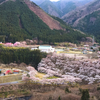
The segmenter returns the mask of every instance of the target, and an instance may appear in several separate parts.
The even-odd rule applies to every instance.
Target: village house
[[[56,51],[55,50],[55,48],[52,48],[52,46],[40,45],[39,48],[40,51],[48,53]]]

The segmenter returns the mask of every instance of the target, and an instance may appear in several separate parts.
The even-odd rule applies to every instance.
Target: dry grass
[[[58,78],[60,77],[53,76],[51,77],[46,78],[49,79],[53,79]]]
[[[65,89],[66,87],[65,85],[62,89],[61,87],[63,86],[59,86],[54,89],[49,86],[49,90],[48,87],[39,88],[40,90],[40,93],[38,90],[38,92],[34,90],[32,93],[33,93],[31,100],[33,100],[34,97],[34,100],[58,100],[59,96],[61,99],[62,100],[80,100],[82,95],[79,89],[79,88],[84,89],[88,89],[89,90],[90,98],[89,100],[99,100],[100,98],[99,93],[100,95],[100,91],[97,91],[97,85],[99,84],[94,84],[90,85],[81,85],[77,87],[75,87],[67,86],[71,92],[69,93],[65,93]],[[42,91],[45,90],[47,91],[41,92]]]
[[[9,82],[18,81],[22,79],[22,73],[20,74],[15,74],[3,76],[0,76],[0,83],[5,83]]]
[[[80,51],[73,51],[69,50],[71,51],[64,51],[59,53],[64,53],[75,54],[82,54],[82,52]]]
[[[34,97],[34,100],[58,100],[59,96],[61,99],[62,100],[80,100],[81,95],[80,97],[79,95],[72,93],[65,93],[65,89],[61,89],[58,87],[57,86],[54,90],[50,89],[51,90],[41,93],[43,92],[36,92],[38,93],[33,92],[33,97],[30,99],[33,100]]]
[[[89,90],[90,98],[89,100],[99,100],[100,98],[99,96],[100,92],[100,91],[97,91],[97,87],[100,86],[100,83],[96,84],[86,85],[77,84],[80,86],[76,87],[78,86],[73,87],[69,85],[60,85],[62,86],[58,85],[59,86],[55,85],[57,86],[53,85],[43,85],[35,83],[29,84],[30,83],[26,84],[18,83],[20,84],[15,84],[17,85],[21,85],[17,88],[19,89],[22,90],[17,92],[16,90],[17,89],[12,89],[15,90],[13,94],[16,92],[18,94],[15,96],[19,95],[27,93],[27,92],[28,90],[31,94],[32,92],[32,98],[29,100],[58,100],[59,96],[61,99],[62,100],[80,100],[80,99],[82,95],[79,89],[79,88],[83,89],[87,89]],[[68,91],[66,94],[65,89],[67,86],[68,88],[71,92],[69,93]],[[23,91],[24,89],[27,90],[27,91]],[[19,88],[23,86],[24,86],[23,88]],[[11,94],[10,91],[9,93]],[[13,87],[15,88],[15,86]]]
[[[41,79],[43,78],[45,74],[44,73],[40,73],[38,72],[35,76]]]
[[[41,73],[38,72],[35,76],[41,79],[47,74]],[[60,77],[53,76],[51,77],[46,78],[49,79],[59,78]]]

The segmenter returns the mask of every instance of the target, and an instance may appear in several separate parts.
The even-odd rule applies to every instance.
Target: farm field
[[[0,76],[0,83],[5,83],[17,81],[22,80],[22,73],[20,74],[15,74],[3,76]]]
[[[20,82],[16,84],[12,84],[16,90],[13,89],[11,90],[8,89],[7,91],[3,90],[2,86],[0,86],[1,89],[0,94],[1,92],[0,97],[2,98],[15,97],[31,95],[32,96],[30,100],[81,100],[82,94],[83,96],[83,91],[88,92],[89,94],[90,99],[83,99],[86,100],[98,100],[100,99],[99,94],[100,90],[99,75],[99,61],[100,63],[99,59],[89,59],[89,57],[85,54],[78,50],[74,51],[75,50],[64,50],[64,52],[62,47],[60,52],[59,50],[57,53],[48,54],[46,58],[42,58],[37,67],[37,71],[33,66],[22,64],[26,66],[22,67],[14,67],[15,64],[13,63],[10,69],[18,68],[26,72],[16,74],[9,73],[11,74],[0,76],[0,83],[5,83],[9,82],[20,81]],[[0,67],[0,69],[3,69],[3,67]],[[1,72],[4,73],[5,71],[5,70]],[[9,86],[10,85],[7,85],[7,89]],[[89,70],[93,69],[92,70],[92,71]],[[25,68],[23,69],[20,68]],[[17,94],[14,93],[16,92]]]

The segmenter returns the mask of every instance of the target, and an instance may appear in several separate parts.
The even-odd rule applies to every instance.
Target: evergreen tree
[[[12,62],[13,64],[13,62],[20,63],[25,62],[23,63],[30,64],[35,67],[36,70],[38,65],[38,64],[41,60],[41,59],[46,57],[47,54],[42,52],[39,51],[41,50],[31,50],[27,48],[23,48],[19,47],[20,48],[16,47],[17,48],[9,47],[3,47],[1,44],[0,47],[0,62],[2,62],[6,64],[8,64]]]
[[[86,88],[85,90],[82,90],[82,95],[81,100],[89,100],[90,96],[89,97],[89,92]]]
[[[61,100],[61,97],[59,95],[58,100]]]

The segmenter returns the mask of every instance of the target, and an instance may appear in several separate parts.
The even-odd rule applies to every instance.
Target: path
[[[0,83],[0,86],[5,85],[16,84],[20,82],[21,81],[14,81],[16,82],[12,82],[4,83]]]

